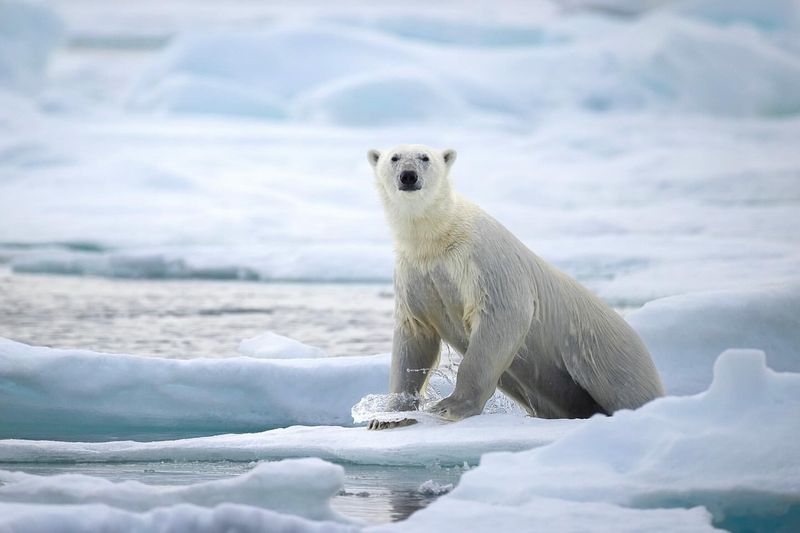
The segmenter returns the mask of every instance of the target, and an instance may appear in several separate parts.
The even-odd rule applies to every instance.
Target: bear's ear
[[[376,166],[380,157],[380,151],[376,150],[377,149],[372,149],[368,151],[368,160],[373,168]]]
[[[456,150],[451,149],[447,149],[442,152],[442,156],[445,163],[449,169],[455,161],[457,156]]]

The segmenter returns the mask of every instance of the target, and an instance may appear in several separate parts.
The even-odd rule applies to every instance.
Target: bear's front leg
[[[394,332],[389,391],[392,396],[387,409],[393,411],[408,411],[418,409],[420,394],[428,380],[431,371],[438,361],[441,342],[440,338],[432,329],[418,323],[412,324],[400,322],[396,327]],[[413,420],[405,419],[392,422],[373,420],[367,426],[369,430],[386,429],[413,424]]]
[[[435,404],[429,411],[446,419],[455,421],[481,413],[486,403],[495,391],[501,376],[509,367],[522,344],[530,326],[532,311],[524,308],[493,313],[491,309],[484,310],[478,321],[478,325],[471,334],[468,347],[457,373],[455,389],[451,395]]]

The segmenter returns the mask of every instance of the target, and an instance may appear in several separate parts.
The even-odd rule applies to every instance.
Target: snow
[[[538,531],[610,528],[626,531],[665,529],[684,531],[712,531],[712,525],[729,529],[795,528],[799,498],[800,452],[795,445],[799,428],[795,416],[800,406],[800,373],[777,373],[767,368],[764,352],[757,350],[727,350],[716,360],[712,387],[698,395],[658,399],[635,411],[620,411],[612,417],[597,416],[585,421],[549,421],[487,414],[443,427],[424,423],[389,431],[373,432],[360,428],[286,428],[255,435],[230,435],[159,443],[111,442],[95,444],[0,440],[0,462],[56,461],[255,460],[267,455],[276,458],[278,448],[345,462],[349,457],[387,459],[394,465],[403,456],[407,465],[442,459],[455,463],[460,444],[481,456],[479,466],[466,472],[456,488],[404,522],[375,528],[379,531],[402,530],[412,531],[431,530],[446,524],[451,528],[483,531],[524,527]],[[78,521],[79,510],[93,525],[116,519],[127,528],[134,527],[123,520],[143,520],[154,513],[183,513],[197,521],[226,507],[241,520],[263,513],[252,506],[331,520],[325,498],[333,494],[341,481],[341,469],[318,460],[259,464],[253,471],[233,479],[175,488],[103,481],[86,476],[45,477],[0,472],[1,523],[32,523],[33,517],[52,515]],[[503,437],[543,436],[549,432],[549,442],[521,442],[517,452],[485,452],[504,449]],[[419,489],[445,491],[449,488],[430,482]],[[309,444],[328,446],[328,452]]]
[[[448,520],[449,527],[487,530],[499,523],[520,525],[536,523],[537,530],[579,530],[594,520],[593,528],[611,527],[629,530],[662,529],[678,518],[688,530],[709,531],[708,516],[698,506],[704,506],[713,516],[714,524],[727,529],[773,529],[777,524],[789,531],[798,525],[800,506],[800,449],[796,445],[800,427],[796,416],[800,406],[800,373],[778,373],[767,368],[765,354],[758,350],[729,350],[720,355],[714,367],[714,380],[708,391],[694,396],[661,398],[635,411],[622,411],[611,417],[595,417],[549,446],[518,453],[495,453],[483,455],[480,466],[465,473],[455,490],[405,522],[382,530],[428,531]],[[539,517],[539,511],[546,506],[556,510]],[[651,510],[678,507],[688,510]]]
[[[716,355],[729,348],[754,348],[763,350],[768,354],[770,368],[785,372],[800,372],[800,285],[792,284],[683,295],[656,300],[625,317],[643,339],[651,352],[669,395],[695,394],[706,390],[711,383],[713,363]]]
[[[302,517],[312,520],[348,521],[331,509],[329,499],[342,488],[344,480],[344,468],[318,459],[306,458],[259,464],[246,473],[231,479],[216,480],[179,486],[164,486],[150,485],[134,481],[116,482],[80,474],[69,474],[42,476],[0,470],[0,502],[7,503],[15,502],[33,504],[72,505],[100,504],[135,512],[145,512],[159,507],[187,504],[209,508],[225,503],[250,506]]]
[[[364,394],[385,391],[388,381],[388,355],[307,359],[259,359],[246,357],[219,359],[201,358],[182,360],[32,347],[0,338],[0,402],[5,407],[0,412],[0,437],[108,440],[123,438],[151,438],[259,430],[296,424],[351,424],[350,409]]]
[[[209,509],[186,504],[163,507],[141,513],[136,513],[98,504],[84,505],[37,505],[0,503],[0,526],[9,531],[24,531],[34,533],[108,531],[127,531],[141,533],[156,531],[167,533],[236,531],[244,533],[269,531],[279,533],[307,532],[311,533],[346,532],[358,531],[357,527],[328,522],[316,522],[247,506],[232,504],[223,504]]]
[[[434,510],[422,510],[403,522],[368,529],[374,532],[406,531],[410,532],[462,530],[476,532],[513,531],[518,529],[538,533],[554,531],[573,533],[592,531],[638,532],[647,531],[663,531],[693,533],[721,531],[710,526],[710,513],[702,508],[682,509],[632,509],[605,503],[587,502],[574,502],[560,499],[538,498],[527,502],[508,505],[478,501],[465,501],[444,497],[435,502]]]
[[[453,488],[453,484],[440,484],[432,480],[427,480],[421,484],[418,488],[418,492],[428,495],[434,495],[438,496],[450,492]]]
[[[288,337],[283,336],[271,331],[269,331],[255,337],[243,340],[240,342],[238,350],[242,356],[271,359],[296,359],[325,357],[326,355],[324,351],[318,348],[304,344]]]
[[[541,34],[539,40],[511,52],[501,47],[485,46],[476,51],[466,45],[459,52],[460,61],[451,61],[452,52],[383,34],[380,22],[377,28],[352,27],[344,16],[324,27],[287,24],[269,28],[261,32],[191,36],[180,39],[165,52],[162,61],[145,74],[142,84],[149,90],[176,79],[221,80],[240,88],[245,101],[265,94],[284,104],[288,117],[339,124],[369,126],[474,117],[477,112],[532,117],[561,108],[576,108],[590,112],[627,111],[649,109],[700,112],[727,115],[793,114],[800,110],[800,100],[795,96],[800,85],[800,60],[775,47],[768,38],[756,32],[713,26],[659,12],[634,24],[592,24],[594,46],[586,46],[582,19],[578,24],[569,19],[552,21],[551,30],[533,27],[520,29]],[[299,61],[284,51],[316,51]],[[211,98],[204,111],[219,110],[219,104]],[[633,40],[644,45],[635,49],[629,46]],[[424,42],[428,34],[411,34]],[[315,111],[304,110],[311,99]],[[235,97],[232,92],[220,93],[223,98]],[[163,101],[160,108],[177,103]],[[196,97],[193,91],[185,92],[190,99]],[[471,66],[465,73],[462,60]]]

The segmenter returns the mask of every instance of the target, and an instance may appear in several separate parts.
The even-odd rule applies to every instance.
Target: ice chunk
[[[595,417],[551,445],[525,452],[488,454],[482,457],[480,466],[466,473],[455,490],[394,529],[429,529],[445,519],[456,517],[470,525],[477,506],[491,506],[508,526],[542,519],[534,512],[544,506],[571,509],[597,514],[594,528],[621,529],[649,529],[636,523],[649,517],[660,520],[672,530],[671,519],[688,519],[687,526],[701,530],[708,529],[707,517],[695,508],[704,506],[712,513],[714,525],[727,529],[770,530],[778,526],[790,531],[800,526],[800,448],[796,445],[800,432],[800,373],[776,373],[766,367],[764,353],[756,350],[728,350],[719,357],[714,368],[714,380],[708,392],[688,397],[669,397],[656,400],[635,411],[621,411],[610,417]],[[685,511],[644,512],[666,507],[690,509]]]
[[[359,527],[331,522],[318,522],[248,506],[226,503],[213,508],[204,508],[186,504],[158,508],[142,513],[138,513],[114,508],[99,504],[69,505],[0,504],[0,527],[12,531],[24,531],[30,533],[83,533],[97,531],[121,531],[141,533],[156,531],[167,533],[217,533],[221,531],[234,531],[244,533],[261,533],[265,531],[272,533],[334,533],[359,531]]]
[[[67,474],[51,476],[40,476],[0,470],[0,502],[11,503],[76,505],[81,504],[102,504],[121,509],[138,512],[147,511],[155,508],[180,504],[189,504],[205,507],[213,507],[225,503],[252,506],[315,520],[347,521],[330,508],[330,498],[342,488],[344,481],[344,471],[341,466],[328,463],[319,459],[308,458],[258,464],[251,471],[233,478],[176,486],[160,486],[144,484],[136,481],[114,482],[105,479],[79,474]]]
[[[326,353],[321,349],[304,344],[296,340],[269,331],[255,337],[243,340],[240,342],[238,350],[241,355],[250,357],[270,359],[285,359],[316,358],[325,357]]]
[[[800,372],[800,355],[796,349],[800,344],[800,284],[788,284],[753,288],[690,294],[661,299],[648,303],[641,309],[629,314],[626,318],[643,339],[654,358],[668,393],[674,395],[693,394],[705,390],[711,382],[715,354],[729,348],[753,348],[765,350],[769,355],[771,368],[781,371]]]
[[[433,496],[438,496],[450,492],[453,488],[453,484],[440,484],[433,480],[427,480],[418,487],[417,491],[424,495]]]
[[[534,498],[525,502],[488,503],[477,500],[466,501],[445,497],[434,502],[431,509],[419,511],[403,522],[370,528],[365,531],[374,532],[465,531],[486,533],[518,530],[545,533],[554,531],[572,533],[595,531],[610,531],[626,533],[640,533],[644,531],[666,531],[684,533],[711,533],[720,531],[711,526],[711,514],[703,508],[681,509],[634,509],[606,503],[578,502],[549,498]]]
[[[0,338],[0,438],[45,438],[65,440],[104,440],[120,438],[159,438],[257,430],[296,424],[351,424],[350,408],[367,393],[385,392],[388,382],[388,355],[287,360],[243,358],[179,360],[32,347]]]

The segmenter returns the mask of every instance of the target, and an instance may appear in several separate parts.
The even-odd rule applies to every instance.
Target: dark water
[[[180,358],[236,356],[239,342],[269,330],[324,349],[331,355],[365,355],[388,352],[391,344],[393,298],[390,286],[379,284],[305,284],[181,280],[118,280],[101,278],[14,274],[0,270],[0,336],[33,345]]]
[[[464,469],[460,467],[382,467],[345,464],[345,484],[343,490],[331,500],[332,508],[342,514],[375,524],[401,520],[434,501],[439,496],[424,493],[419,490],[421,483],[432,480],[442,486],[457,483]],[[119,481],[137,480],[144,483],[162,485],[177,485],[202,482],[232,477],[249,471],[256,463],[222,461],[218,462],[164,462],[67,464],[59,463],[30,463],[0,464],[0,469],[18,471],[40,475],[79,473]]]

